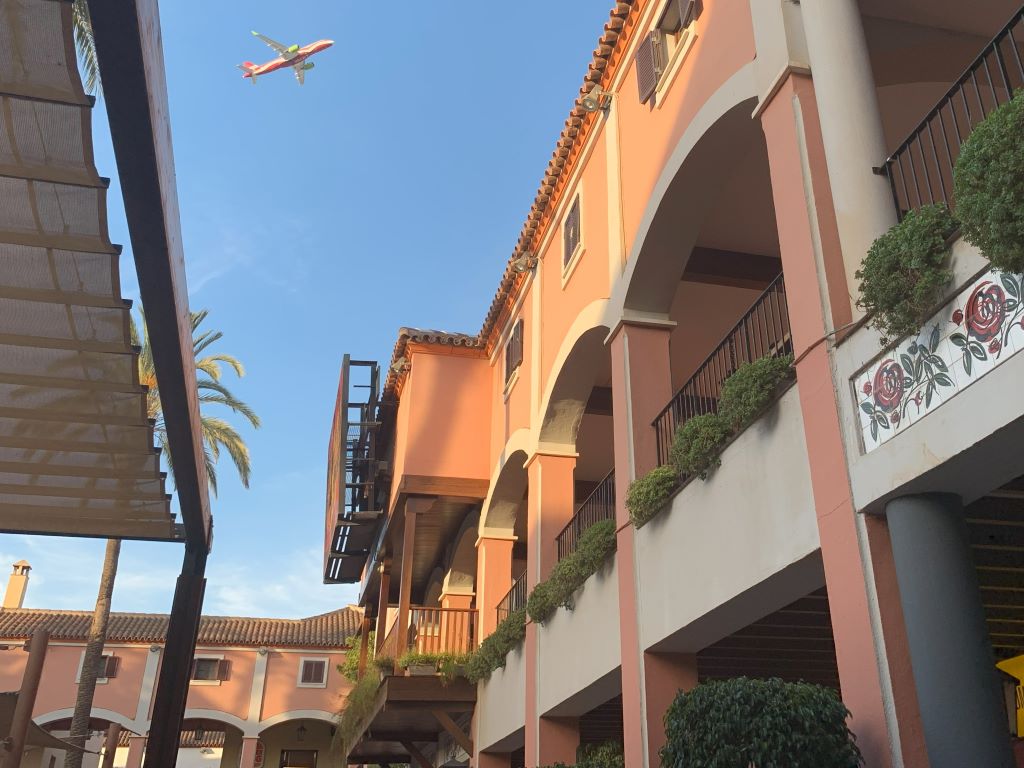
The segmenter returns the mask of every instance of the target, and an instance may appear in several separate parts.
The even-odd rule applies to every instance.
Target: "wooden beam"
[[[473,755],[473,744],[471,739],[445,711],[438,709],[432,709],[431,712],[441,725],[455,740],[466,753],[471,756]]]
[[[489,486],[489,479],[473,479],[435,476],[413,475],[403,475],[398,489],[401,493],[413,495],[443,496],[481,500],[486,498]]]
[[[775,279],[782,270],[780,258],[748,253],[707,248],[698,246],[693,249],[683,275],[684,281],[733,287],[763,290]]]
[[[376,650],[379,650],[385,639],[387,626],[387,614],[389,601],[390,585],[390,560],[385,560],[380,566],[379,584],[380,588],[379,593],[377,611],[376,633],[375,638]]]
[[[433,764],[426,757],[412,741],[405,740],[400,743],[408,751],[410,755],[421,768],[434,768]]]
[[[358,678],[362,678],[365,672],[367,664],[368,654],[369,635],[371,623],[371,619],[364,616],[361,627],[360,647],[357,674]]]
[[[420,506],[410,499],[406,505],[404,518],[403,545],[399,576],[400,580],[398,612],[395,629],[397,641],[396,655],[400,655],[406,651],[410,614],[413,560],[418,512],[416,507]]]

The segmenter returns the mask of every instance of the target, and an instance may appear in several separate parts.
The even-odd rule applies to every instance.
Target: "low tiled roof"
[[[474,336],[462,333],[406,327],[401,327],[398,336],[393,352],[385,384],[385,391],[393,391],[399,376],[393,365],[406,357],[406,349],[409,342],[443,345],[484,350],[485,342],[481,336]]]
[[[199,643],[203,645],[239,645],[248,646],[338,648],[345,647],[347,639],[358,633],[362,615],[358,609],[347,607],[336,611],[297,620],[273,618],[203,616],[200,623]],[[48,628],[52,640],[86,640],[93,613],[82,611],[62,611],[31,609],[0,610],[0,639],[25,639],[37,628]],[[166,614],[110,613],[107,641],[121,642],[159,643],[165,640],[169,618]]]

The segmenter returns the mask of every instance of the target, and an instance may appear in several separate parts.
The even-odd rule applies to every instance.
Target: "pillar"
[[[410,617],[412,572],[417,519],[418,514],[425,510],[425,506],[430,500],[418,498],[411,498],[406,501],[404,513],[403,543],[401,556],[399,601],[396,622],[396,656],[400,656],[408,649],[408,634]]]
[[[548,766],[559,764],[570,766],[575,764],[577,752],[580,743],[578,718],[568,717],[540,717],[538,722],[539,744],[539,759],[535,766]],[[527,758],[527,766],[531,765]]]
[[[22,761],[28,732],[32,719],[32,711],[35,705],[48,649],[49,633],[48,629],[35,629],[28,642],[28,657],[9,726],[9,733],[5,740],[4,749],[0,752],[3,768],[19,768]]]
[[[538,453],[528,460],[526,467],[528,473],[527,562],[527,592],[548,577],[557,560],[556,538],[573,515],[575,454]],[[565,744],[572,741],[571,733],[567,734],[564,722],[540,717],[537,702],[539,679],[537,624],[527,623],[525,649],[526,677],[525,761],[528,768],[552,764],[560,761],[565,751]],[[573,750],[568,763],[575,762],[575,746]]]
[[[821,134],[834,201],[848,284],[852,291],[857,284],[854,275],[872,242],[897,221],[889,184],[885,177],[874,174],[872,169],[884,163],[887,153],[871,64],[857,0],[805,0],[801,5],[807,47],[820,113]],[[851,310],[857,312],[850,293]]]
[[[255,763],[259,739],[256,737],[243,737],[240,754],[239,764],[239,768],[255,768]]]
[[[390,597],[390,560],[381,563],[379,573],[379,594],[375,633],[375,651],[379,650],[386,636],[387,628],[388,609]]]
[[[475,762],[475,768],[510,768],[511,764],[511,754],[507,753],[494,753],[480,752]]]
[[[960,497],[953,494],[930,493],[893,499],[885,506],[910,650],[912,668],[931,768],[951,768],[970,765],[979,768],[1013,768],[1014,762],[996,669],[968,538],[966,522]]]
[[[114,768],[114,761],[119,739],[121,728],[119,724],[115,723],[111,723],[108,727],[103,747],[103,753],[100,765],[103,768]]]
[[[835,339],[826,335],[850,321],[849,290],[838,230],[820,124],[817,98],[821,92],[807,75],[789,74],[771,99],[758,108],[766,140],[781,258],[785,276],[800,403],[826,583],[829,597],[838,668],[844,702],[852,714],[850,723],[868,766],[890,767],[900,750],[904,765],[922,765],[923,743],[916,743],[898,728],[896,715],[914,717],[913,692],[899,687],[897,677],[906,660],[898,655],[899,643],[889,647],[875,624],[882,622],[871,603],[883,597],[876,591],[869,536],[863,519],[855,509],[849,479],[837,393],[845,390],[833,381],[830,352]],[[820,0],[800,5],[806,11],[808,4],[821,5]],[[888,629],[898,635],[899,626]]]
[[[621,686],[623,701],[623,734],[626,765],[646,768],[660,763],[657,751],[651,751],[663,732],[660,725],[667,691],[646,685],[645,660],[638,629],[635,545],[635,531],[629,520],[625,499],[630,482],[658,465],[655,432],[651,425],[656,416],[672,397],[669,342],[673,321],[621,322],[609,337],[612,368],[614,449],[616,480],[617,559],[619,586],[621,665]],[[670,677],[662,682],[669,686],[676,684]]]
[[[131,735],[129,738],[129,744],[125,768],[141,768],[147,744],[147,737],[143,736]]]
[[[644,688],[646,719],[646,738],[647,752],[650,766],[659,765],[659,754],[666,741],[664,723],[664,715],[679,693],[692,690],[698,683],[697,658],[695,654],[659,653],[646,652],[644,656]]]
[[[512,555],[515,538],[510,535],[504,538],[482,537],[477,541],[477,606],[479,611],[480,639],[487,638],[497,626],[497,606],[506,595],[512,586]]]

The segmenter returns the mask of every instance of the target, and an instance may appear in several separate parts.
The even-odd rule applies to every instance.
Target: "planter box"
[[[436,665],[412,664],[407,667],[408,674],[411,676],[432,676],[437,674]]]

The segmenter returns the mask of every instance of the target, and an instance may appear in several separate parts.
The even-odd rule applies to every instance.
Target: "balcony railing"
[[[497,613],[497,620],[499,623],[506,618],[512,612],[525,607],[526,603],[527,593],[526,573],[524,571],[514,582],[509,591],[498,604],[496,609]]]
[[[1014,89],[1024,86],[1024,65],[1018,39],[1024,44],[1024,7],[1022,7],[987,46],[925,118],[876,171],[888,177],[897,214],[901,219],[907,211],[934,203],[953,204],[953,170],[962,144],[973,128],[989,114],[1012,97]]]
[[[410,608],[408,630],[404,642],[398,637],[396,620],[376,654],[380,657],[397,660],[407,652],[428,653],[468,653],[476,647],[477,635],[477,611],[473,609],[452,609],[414,606]]]
[[[597,522],[615,519],[615,485],[614,470],[612,470],[583,502],[579,509],[559,534],[556,540],[558,561],[576,551],[580,539],[584,532]]]
[[[744,362],[752,362],[763,357],[791,354],[793,350],[784,280],[781,273],[771,284],[677,393],[652,423],[656,433],[658,462],[661,466],[669,463],[671,446],[677,429],[695,416],[716,412],[723,382]]]

